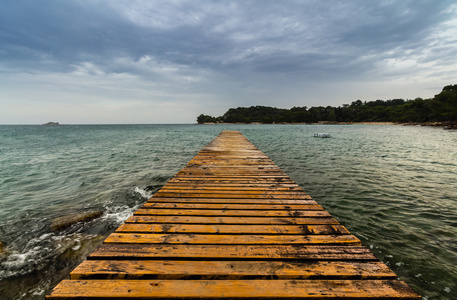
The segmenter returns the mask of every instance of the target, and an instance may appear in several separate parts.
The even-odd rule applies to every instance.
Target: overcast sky
[[[331,0],[270,1],[266,0],[248,1],[190,1],[46,0],[2,0],[0,4],[0,124],[39,124],[52,121],[68,124],[126,123],[194,123],[200,113],[219,116],[232,107],[260,105],[288,108],[295,106],[338,106],[358,100],[431,98],[446,85],[457,84],[457,5],[455,0],[341,1]]]

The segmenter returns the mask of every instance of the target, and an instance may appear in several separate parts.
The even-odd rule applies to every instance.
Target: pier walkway
[[[235,131],[223,131],[120,227],[98,248],[70,274],[70,278],[58,284],[46,299],[258,299],[421,299],[403,282],[398,280],[395,274],[309,196],[277,166],[240,133]]]

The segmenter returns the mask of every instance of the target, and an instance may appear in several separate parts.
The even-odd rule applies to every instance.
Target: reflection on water
[[[457,251],[454,243],[457,232],[457,186],[454,181],[457,168],[457,133],[434,128],[393,126],[345,125],[219,125],[209,126],[182,125],[111,125],[107,126],[0,126],[0,240],[4,245],[4,254],[0,254],[0,299],[40,299],[90,252],[172,176],[177,172],[205,145],[224,129],[240,130],[262,151],[268,155],[309,194],[353,233],[383,261],[427,299],[457,299]],[[60,232],[54,232],[49,229],[50,220],[60,216],[89,210],[100,210],[104,212],[103,217],[83,224],[76,224]],[[327,132],[332,135],[329,139],[313,138],[313,132]]]

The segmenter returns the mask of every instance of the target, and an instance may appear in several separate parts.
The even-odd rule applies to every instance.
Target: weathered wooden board
[[[192,203],[201,204],[205,203],[224,204],[243,204],[266,205],[309,205],[318,204],[313,200],[308,199],[304,200],[300,200],[270,199],[244,199],[222,198],[224,199],[216,198],[172,198],[174,197],[167,198],[163,198],[153,197],[146,202],[149,203]]]
[[[217,234],[177,234],[165,233],[167,234],[119,233],[112,233],[105,241],[104,244],[191,244],[214,245],[289,245],[293,244],[298,245],[322,244],[333,245],[361,245],[360,240],[352,235],[263,235],[239,235]]]
[[[256,174],[252,175],[240,174],[235,175],[231,174],[216,175],[206,174],[199,174],[201,175],[195,174],[196,175],[188,174],[181,174],[177,173],[173,178],[186,179],[197,179],[199,180],[206,179],[210,181],[219,180],[241,181],[252,182],[293,182],[286,174],[272,175],[268,175]]]
[[[254,185],[261,184],[273,184],[277,185],[286,184],[296,184],[288,176],[272,177],[240,176],[185,176],[175,177],[170,178],[169,183],[190,183],[188,182],[195,183],[220,184],[250,184]]]
[[[349,234],[349,232],[344,226],[338,225],[249,225],[245,224],[239,225],[211,224],[154,224],[132,223],[125,223],[118,228],[115,232],[130,233],[190,233],[213,234],[261,234],[266,235],[270,234],[275,235],[285,234],[290,235],[311,235],[318,234],[322,235],[329,234]]]
[[[334,261],[307,261],[303,262],[291,261],[192,261],[158,260],[88,260],[79,265],[71,274],[71,279],[159,279],[174,280],[201,279],[224,280],[257,279],[331,279],[335,278],[342,279],[395,279],[396,275],[384,264],[380,262]]]
[[[203,260],[207,261],[220,260],[251,260],[286,261],[293,260],[297,261],[310,260],[334,260],[343,261],[354,260],[358,261],[367,260],[377,261],[377,259],[371,251],[365,247],[348,245],[242,245],[194,245],[178,244],[168,245],[164,244],[160,245],[152,244],[103,244],[87,257],[92,260],[105,259],[130,260],[161,259],[178,260]]]
[[[330,217],[330,214],[326,211],[319,211],[287,210],[264,210],[260,211],[252,210],[227,210],[205,209],[151,209],[139,208],[133,215],[164,215],[201,216],[219,216],[223,217],[225,216],[248,217],[293,217],[297,218],[302,217]]]
[[[290,199],[294,200],[303,199],[311,199],[310,195],[298,194],[291,194],[287,193],[277,194],[271,194],[262,192],[254,193],[254,192],[247,194],[239,192],[227,193],[229,192],[221,192],[205,193],[201,192],[197,193],[187,192],[163,192],[159,191],[153,196],[163,198],[169,197],[174,198],[178,197],[187,198],[216,198],[225,199],[229,198],[238,199]]]
[[[199,190],[212,191],[212,192],[216,191],[220,192],[224,191],[239,192],[251,192],[255,191],[262,192],[275,192],[288,193],[286,192],[295,193],[303,193],[303,191],[298,187],[291,186],[287,187],[281,187],[274,185],[268,185],[263,187],[259,187],[251,185],[243,185],[245,186],[237,185],[239,186],[234,185],[230,186],[214,185],[190,184],[185,185],[181,184],[167,184],[161,188],[161,191],[173,192],[178,191],[186,191],[190,190],[194,191]]]
[[[113,233],[81,264],[71,273],[70,278],[57,285],[47,299],[337,299],[421,299],[404,282],[396,280],[396,275],[356,238],[308,195],[276,165],[238,132],[224,131],[200,151],[194,158]]]
[[[66,280],[56,287],[50,299],[62,299],[66,296],[75,296],[86,299],[91,298],[112,298],[114,294],[116,298],[134,298],[148,299],[152,298],[159,299],[244,299],[248,298],[263,299],[296,299],[301,298],[336,299],[421,299],[405,283],[395,280],[127,280]]]
[[[316,218],[278,217],[227,217],[219,216],[221,217],[185,216],[179,216],[143,215],[134,215],[126,220],[126,223],[156,223],[179,224],[246,224],[269,225],[324,225],[328,224],[335,225],[339,225],[338,221],[331,217]]]
[[[177,173],[178,176],[214,176],[229,175],[234,173],[232,172],[236,172],[240,174],[239,176],[267,176],[276,178],[284,174],[283,172],[275,170],[259,170],[253,171],[248,169],[240,170],[241,169],[225,168],[227,169],[211,170],[184,170]]]
[[[283,191],[279,191],[270,189],[257,189],[253,188],[249,190],[230,190],[218,189],[196,188],[189,189],[167,188],[163,188],[159,191],[162,193],[175,193],[184,194],[188,193],[197,194],[216,194],[233,195],[231,194],[238,195],[268,195],[289,196],[293,197],[298,196],[304,196],[309,198],[308,195],[300,191],[293,191],[288,189]]]
[[[296,211],[298,210],[303,211],[318,210],[322,211],[323,209],[320,205],[314,204],[305,205],[303,204],[278,205],[270,204],[271,205],[265,204],[266,205],[258,204],[223,204],[201,203],[194,203],[190,204],[184,203],[153,203],[149,202],[140,207],[143,209],[189,209],[222,210],[252,210],[257,211],[261,210],[265,211],[272,210],[280,210],[287,211],[291,210]]]
[[[261,173],[264,171],[275,171],[284,174],[284,172],[278,167],[274,165],[268,164],[259,165],[255,164],[240,164],[242,165],[228,164],[220,165],[216,163],[211,165],[193,164],[189,164],[181,171],[208,170],[214,170],[223,172],[231,170],[229,169],[235,170],[241,172],[249,171],[250,172],[257,172]],[[234,174],[231,171],[230,174]]]
[[[271,185],[256,186],[252,185],[241,185],[243,184],[235,185],[236,184],[228,185],[230,184],[222,185],[223,184],[213,185],[193,184],[189,182],[185,185],[180,183],[178,184],[168,184],[160,189],[164,191],[177,190],[177,189],[184,190],[192,190],[200,189],[216,191],[220,192],[225,191],[236,191],[240,192],[245,191],[251,191],[255,190],[260,191],[271,191],[276,190],[274,191],[288,192],[292,191],[293,192],[302,192],[300,188],[291,185],[287,186]]]

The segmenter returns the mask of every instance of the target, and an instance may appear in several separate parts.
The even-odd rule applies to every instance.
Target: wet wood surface
[[[397,280],[396,275],[353,235],[308,195],[272,161],[237,131],[224,131],[201,151],[161,189],[129,218],[72,272],[69,279],[58,284],[46,299],[342,299],[421,299],[406,283]]]

